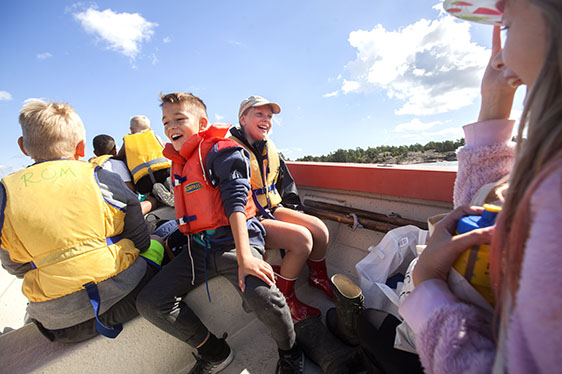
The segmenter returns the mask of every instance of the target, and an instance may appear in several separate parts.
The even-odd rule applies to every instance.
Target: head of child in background
[[[115,142],[113,137],[108,135],[102,134],[94,137],[93,142],[93,146],[94,150],[93,151],[96,156],[108,155],[117,156],[117,150]]]
[[[259,96],[250,96],[241,102],[238,115],[240,124],[249,143],[252,144],[259,140],[264,139],[271,129],[273,114],[277,114],[280,113],[281,109],[279,105],[264,98]]]
[[[22,136],[17,140],[20,148],[24,154],[33,158],[36,162],[61,159],[73,159],[77,160],[85,155],[85,129],[79,116],[69,104],[64,103],[46,102],[42,100],[33,99],[27,101],[21,109],[19,119],[22,130]]]
[[[150,121],[146,116],[142,115],[138,115],[133,117],[130,119],[130,130],[131,134],[141,133],[142,132],[150,129],[151,125]]]
[[[208,124],[206,106],[202,100],[196,96],[189,93],[175,92],[177,93],[160,94],[162,113],[162,122],[164,126],[165,134],[172,144],[175,150],[179,152],[184,143],[193,135],[198,133],[206,128]]]

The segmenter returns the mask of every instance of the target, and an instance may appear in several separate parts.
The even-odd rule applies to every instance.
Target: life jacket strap
[[[276,188],[275,181],[273,184],[266,187],[259,188],[257,189],[253,189],[252,192],[256,195],[260,195],[265,194],[268,192],[275,190]]]
[[[106,243],[108,246],[114,244],[115,244],[121,240],[121,237],[118,235],[116,235],[112,237],[107,237],[106,239]]]
[[[196,220],[197,218],[196,214],[191,216],[184,216],[176,220],[177,224],[180,225],[184,225],[188,223]]]
[[[187,181],[187,177],[183,177],[180,175],[176,174],[172,175],[174,176],[173,185],[174,187],[178,186]]]
[[[266,218],[272,219],[275,220],[276,218],[259,203],[257,196],[257,194],[253,193],[252,194],[252,198],[256,207],[262,215]]]
[[[209,239],[206,233],[204,232],[202,236],[204,240],[205,245],[204,248],[204,276],[206,288],[207,295],[208,297],[209,303],[212,303],[209,289],[207,271],[207,255],[208,249],[212,248],[211,247],[211,244]]]
[[[150,166],[147,168],[148,174],[152,184],[154,185],[156,182],[156,180],[153,172],[151,167]]]
[[[2,236],[1,236],[4,223],[5,215],[5,209],[7,200],[7,196],[6,191],[4,184],[0,182],[0,188],[4,197],[1,203],[0,210],[0,246],[2,241]]]
[[[170,161],[166,158],[157,158],[141,164],[137,166],[132,170],[131,169],[131,173],[133,176],[139,171],[146,168],[150,170],[150,166],[160,163],[168,162]]]
[[[114,338],[119,335],[123,328],[122,324],[119,324],[113,327],[113,328],[103,325],[99,319],[99,309],[101,303],[99,293],[97,286],[94,282],[90,282],[83,285],[86,290],[88,294],[89,299],[94,311],[96,319],[96,330],[102,335],[108,338]]]
[[[257,194],[252,194],[252,197],[255,205],[262,215],[266,218],[276,220],[275,216],[274,216],[260,204],[257,198]],[[280,249],[281,258],[284,258],[286,253],[285,249]]]

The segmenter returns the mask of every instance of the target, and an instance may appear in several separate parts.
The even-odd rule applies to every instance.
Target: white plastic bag
[[[378,245],[369,247],[369,254],[355,265],[361,289],[365,298],[365,306],[387,312],[401,319],[398,313],[399,299],[402,283],[399,283],[395,290],[384,284],[390,276],[398,273],[405,274],[410,263],[417,255],[416,245],[425,244],[428,232],[412,225],[395,228],[387,233]]]

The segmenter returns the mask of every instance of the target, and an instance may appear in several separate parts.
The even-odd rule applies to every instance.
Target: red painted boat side
[[[424,199],[448,202],[452,202],[454,181],[456,177],[456,171],[432,167],[401,166],[383,167],[370,164],[331,163],[313,162],[287,162],[288,167],[297,185],[303,186],[346,190],[403,197]]]

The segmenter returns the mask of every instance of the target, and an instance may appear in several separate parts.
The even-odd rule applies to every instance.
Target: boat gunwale
[[[294,179],[297,186],[314,187],[361,192],[436,201],[448,202],[452,201],[454,185],[457,173],[454,167],[403,165],[382,166],[370,164],[364,164],[309,162],[302,162],[288,161],[287,165]]]

